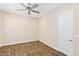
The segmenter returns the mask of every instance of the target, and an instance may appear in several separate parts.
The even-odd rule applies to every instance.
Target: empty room
[[[0,3],[0,56],[79,56],[79,4],[77,3]]]

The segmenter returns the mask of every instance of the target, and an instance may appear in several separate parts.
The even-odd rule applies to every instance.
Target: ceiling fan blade
[[[22,3],[19,4],[26,8],[28,7]]]
[[[39,5],[37,4],[33,4],[35,5],[32,5],[31,9],[37,8]]]
[[[19,11],[26,11],[28,9],[16,9]]]
[[[41,12],[33,10],[31,11],[39,14]]]

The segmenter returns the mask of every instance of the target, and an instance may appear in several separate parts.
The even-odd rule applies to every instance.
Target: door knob
[[[68,40],[71,41],[73,40]]]

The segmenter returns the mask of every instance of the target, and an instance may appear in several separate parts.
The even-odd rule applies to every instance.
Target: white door
[[[68,10],[63,12],[58,15],[58,44],[59,50],[67,55],[71,56],[72,54],[73,56],[73,33],[74,29],[73,31],[74,27],[74,22],[73,24],[74,20],[74,10],[72,9],[70,10]]]

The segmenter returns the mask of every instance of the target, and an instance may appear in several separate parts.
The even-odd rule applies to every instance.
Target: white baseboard
[[[56,50],[62,52],[57,48],[55,47],[50,45],[42,40],[38,39],[39,41],[49,46],[50,47],[55,49]]]
[[[14,42],[9,43],[11,42],[9,42],[4,44],[0,44],[0,47],[8,45],[19,44],[20,43],[24,43],[33,41],[37,41],[37,39],[33,40],[26,41]]]
[[[45,42],[39,39],[35,39],[33,40],[25,41],[15,42],[11,42],[3,44],[0,44],[0,47],[8,45],[10,45],[22,43],[34,41],[38,41],[37,40],[53,48],[59,51],[57,48],[51,46]]]

